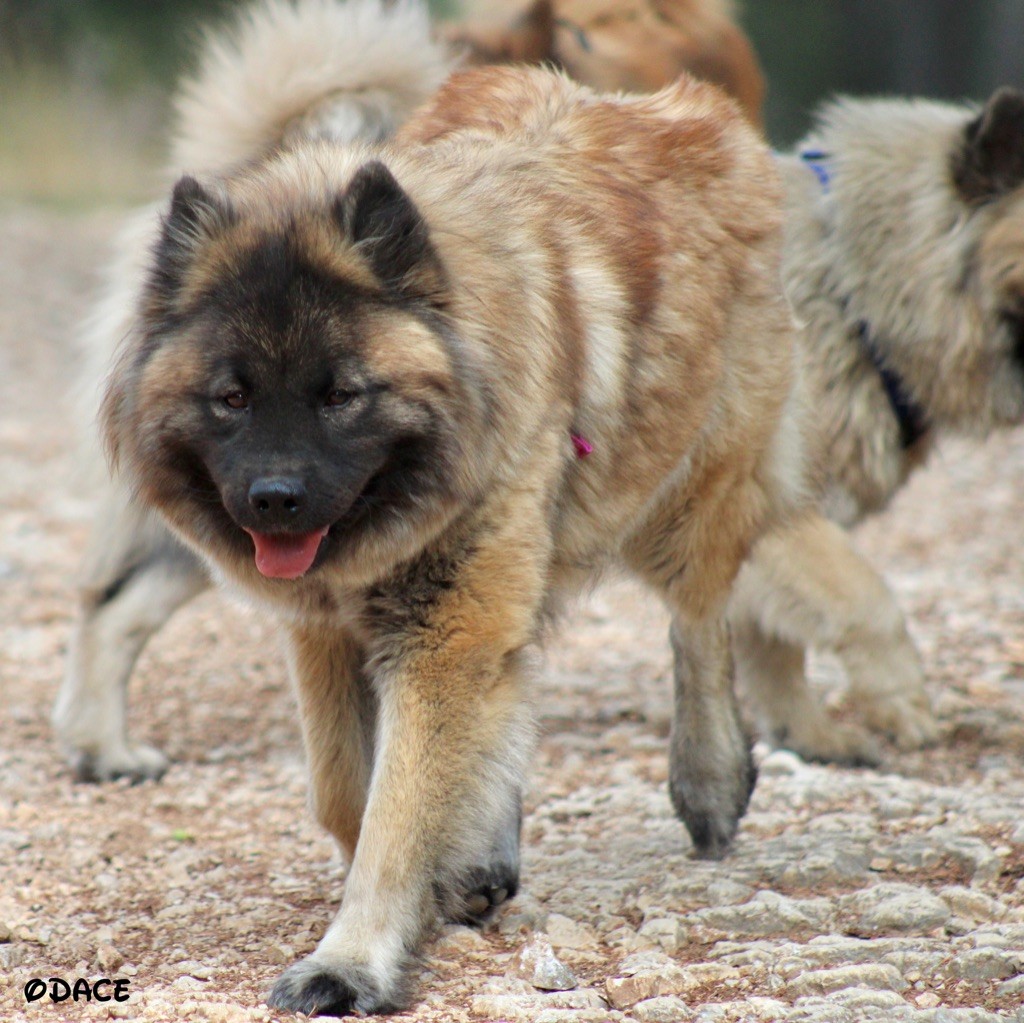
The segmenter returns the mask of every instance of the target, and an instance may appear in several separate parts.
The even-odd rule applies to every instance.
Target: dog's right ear
[[[962,198],[969,203],[979,203],[998,198],[1024,183],[1024,91],[1003,86],[989,98],[980,114],[966,126],[962,146],[953,156],[953,180]]]
[[[226,197],[201,184],[196,178],[186,175],[177,182],[173,189],[169,211],[163,221],[162,231],[154,255],[153,271],[150,282],[152,298],[166,302],[172,299],[180,286],[182,275],[202,243],[216,236],[233,223],[235,218],[234,212]]]

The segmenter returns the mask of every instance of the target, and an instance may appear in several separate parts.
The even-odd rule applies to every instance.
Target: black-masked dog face
[[[465,401],[465,368],[454,365],[444,313],[446,280],[420,215],[383,164],[362,167],[344,195],[328,208],[260,221],[235,210],[230,202],[187,177],[176,187],[144,301],[141,331],[115,371],[104,408],[106,433],[115,458],[126,465],[144,500],[155,505],[187,539],[222,563],[271,578],[295,579],[433,508],[460,500],[461,439],[472,404]]]

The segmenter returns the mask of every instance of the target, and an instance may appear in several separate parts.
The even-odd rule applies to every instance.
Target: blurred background
[[[0,0],[0,200],[30,200],[71,208],[109,203],[126,204],[152,195],[164,184],[160,172],[170,90],[177,74],[187,67],[199,24],[222,16],[239,0]],[[739,19],[755,45],[768,79],[766,118],[769,137],[776,147],[787,147],[806,131],[814,105],[833,93],[923,95],[928,97],[981,100],[999,84],[1024,85],[1024,0],[747,0],[738,4]],[[458,0],[434,0],[441,17],[458,13]]]

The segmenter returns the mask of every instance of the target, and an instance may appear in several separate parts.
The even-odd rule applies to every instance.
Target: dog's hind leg
[[[870,762],[877,761],[877,749],[866,733],[833,723],[808,692],[803,667],[803,649],[810,648],[835,652],[847,674],[855,705],[870,728],[889,734],[902,749],[914,748],[936,740],[939,731],[925,692],[921,662],[894,597],[876,571],[857,553],[843,529],[819,515],[808,515],[762,538],[740,573],[729,612],[735,634],[739,677],[770,737],[812,759]]]
[[[670,743],[670,794],[677,813],[688,829],[699,857],[719,859],[726,853],[749,802],[757,776],[750,749],[750,740],[742,727],[735,695],[727,629],[723,620],[694,622],[677,615],[670,630],[674,657],[674,715]]]
[[[59,743],[79,780],[102,781],[124,776],[136,781],[161,777],[169,762],[158,749],[129,740],[126,719],[126,689],[134,664],[149,639],[180,606],[211,585],[204,567],[151,515],[112,497],[104,514],[99,515],[90,543],[79,601],[79,617],[71,641],[65,676],[52,716]]]
[[[742,724],[734,687],[733,666],[725,609],[730,588],[746,546],[744,540],[751,520],[734,510],[742,508],[747,495],[744,483],[721,474],[721,481],[707,485],[703,509],[684,498],[667,499],[623,549],[627,563],[660,593],[672,613],[670,637],[674,655],[674,712],[670,740],[670,793],[675,810],[689,831],[698,857],[718,859],[725,855],[749,803],[756,779],[750,739]]]

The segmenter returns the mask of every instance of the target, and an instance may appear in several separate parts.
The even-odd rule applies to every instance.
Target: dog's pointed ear
[[[967,202],[983,202],[1004,195],[1024,183],[1024,91],[1003,86],[989,98],[980,114],[966,126],[962,146],[953,156],[953,178],[959,193]]]
[[[375,160],[367,163],[358,170],[345,193],[336,203],[335,214],[345,234],[367,261],[374,275],[390,290],[406,298],[425,300],[431,304],[442,305],[446,289],[445,273],[430,238],[428,227],[416,206],[383,163]]]
[[[178,289],[182,275],[201,244],[221,233],[235,220],[235,214],[227,198],[202,184],[194,177],[186,175],[177,182],[173,189],[169,211],[164,217],[161,234],[156,249],[150,291],[156,299],[170,300]]]

